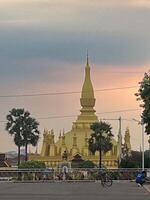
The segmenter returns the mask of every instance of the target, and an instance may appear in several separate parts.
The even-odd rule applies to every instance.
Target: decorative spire
[[[83,109],[85,108],[86,110],[90,108],[90,112],[91,110],[91,108],[94,112],[93,108],[95,104],[94,92],[90,76],[90,67],[89,63],[88,52],[87,53],[87,63],[85,69],[85,78],[84,83],[82,88],[81,99],[80,98],[81,105],[83,108]]]
[[[47,134],[47,130],[45,128],[43,134],[45,137]]]
[[[124,143],[125,148],[126,147],[128,155],[130,156],[131,154],[131,149],[130,136],[130,132],[128,127],[127,127],[125,132]]]
[[[63,137],[65,134],[65,129],[63,127]]]
[[[50,133],[52,134],[50,135],[54,135],[54,130],[52,128]]]
[[[90,67],[89,66],[89,59],[88,52],[88,48],[87,50],[87,62],[86,66]]]
[[[62,141],[62,145],[65,146],[65,137],[64,128],[63,130]]]
[[[60,140],[61,137],[61,131],[60,129],[59,138]]]
[[[89,61],[88,50],[87,53],[86,63],[85,70],[85,77],[82,89],[80,101],[81,107],[82,107],[80,111],[81,113],[78,117],[76,122],[87,122],[88,120],[88,124],[90,122],[91,124],[98,121],[98,117],[95,114],[94,105],[95,107],[95,100],[93,87],[92,82],[90,76],[90,68]]]

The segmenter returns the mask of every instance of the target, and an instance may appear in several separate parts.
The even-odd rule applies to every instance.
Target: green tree
[[[145,159],[145,168],[150,168],[150,150],[146,150],[145,153],[145,157],[144,155]]]
[[[122,168],[140,168],[141,166],[141,162],[142,156],[141,152],[135,151],[131,151],[131,157],[130,155],[129,157],[127,153],[121,160],[119,167]]]
[[[25,145],[24,144],[23,134],[21,133],[23,133],[22,126],[20,120],[20,115],[22,114],[22,110],[20,109],[12,109],[6,117],[7,118],[6,129],[10,135],[14,137],[14,142],[15,144],[18,148],[18,166],[20,163],[20,150],[21,146]]]
[[[20,169],[45,169],[46,167],[45,163],[41,161],[25,161],[27,162],[22,162],[19,166]]]
[[[102,165],[102,152],[105,153],[112,149],[112,139],[113,135],[111,129],[112,131],[112,129],[111,125],[105,122],[99,121],[101,122],[97,122],[91,125],[91,129],[93,132],[90,137],[88,141],[89,145],[89,149],[94,155],[97,150],[99,153],[99,166],[101,169]]]
[[[34,147],[37,143],[39,138],[39,133],[38,126],[39,124],[34,118],[30,117],[30,113],[29,112],[24,110],[25,109],[19,109],[13,108],[6,117],[7,119],[6,129],[9,133],[9,134],[14,136],[14,141],[15,143],[18,147],[18,166],[20,163],[20,150],[21,146],[25,146],[25,160],[27,160],[27,149],[29,144],[32,144]]]
[[[38,129],[39,123],[36,121],[37,120],[31,117],[29,112],[28,111],[24,111],[23,122],[23,135],[25,150],[25,160],[26,162],[28,158],[27,154],[28,156],[28,145],[31,144],[32,146],[36,146],[39,139],[39,135],[40,133]]]
[[[140,101],[142,100],[143,103],[139,106],[143,107],[142,118],[141,122],[145,124],[145,132],[148,134],[150,134],[150,71],[147,73],[145,73],[143,80],[139,83],[140,85],[138,92],[138,93],[134,94],[137,96],[137,100]]]
[[[142,152],[136,151],[131,151],[131,156],[126,156],[123,158],[122,159],[119,167],[122,168],[141,168],[142,166]],[[145,168],[149,168],[150,166],[150,151],[148,150],[143,154],[145,154],[144,158],[145,162]]]
[[[93,163],[93,162],[89,160],[84,160],[86,161],[83,161],[79,167],[80,168],[93,168],[97,166]]]

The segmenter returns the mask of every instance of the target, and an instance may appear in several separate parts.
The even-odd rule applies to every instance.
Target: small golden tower
[[[127,126],[125,133],[124,142],[124,146],[126,150],[127,155],[130,156],[131,154],[131,149],[130,136],[130,132],[128,127]]]

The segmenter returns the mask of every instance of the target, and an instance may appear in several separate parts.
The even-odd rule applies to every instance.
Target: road
[[[138,186],[134,183],[125,182],[117,183],[113,183],[113,186],[109,188],[103,188],[100,183],[68,183],[65,182],[61,183],[0,183],[0,200],[150,200],[150,193],[148,193],[145,189],[141,187],[136,187]]]

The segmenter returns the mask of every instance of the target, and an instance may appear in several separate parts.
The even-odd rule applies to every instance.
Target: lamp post
[[[144,126],[143,122],[135,119],[132,120],[138,122],[139,125],[140,123],[142,130],[142,171],[144,171],[144,167],[145,169],[144,164]]]
[[[149,146],[149,152],[150,150],[150,135],[148,140]]]

